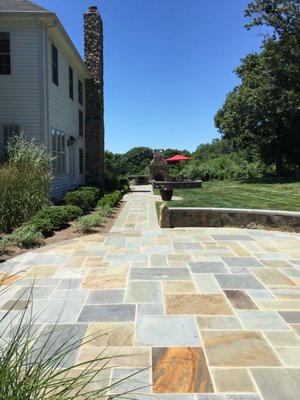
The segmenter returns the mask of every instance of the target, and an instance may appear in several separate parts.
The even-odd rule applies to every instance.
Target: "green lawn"
[[[275,210],[283,210],[296,211],[300,212],[300,179],[287,179],[283,180],[275,179],[264,180],[248,181],[215,181],[203,182],[203,188],[195,189],[175,189],[173,195],[184,198],[180,201],[173,201],[167,202],[169,207],[213,207],[236,208],[268,209]]]

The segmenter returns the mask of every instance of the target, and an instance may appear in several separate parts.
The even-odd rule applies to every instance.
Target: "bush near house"
[[[87,212],[92,209],[96,206],[98,200],[102,197],[102,193],[100,189],[95,187],[88,187],[84,186],[72,192],[68,192],[64,197],[64,200],[67,205],[71,205],[80,207],[84,212]]]
[[[48,218],[44,218],[36,216],[35,216],[29,220],[30,221],[24,223],[22,226],[30,226],[34,228],[38,231],[42,233],[43,236],[50,236],[52,235],[54,230],[54,226],[50,219]]]
[[[7,148],[8,161],[0,168],[0,231],[8,232],[19,226],[25,221],[29,219],[40,209],[49,203],[51,175],[52,157],[46,153],[44,146],[38,145],[34,139],[29,139],[21,137],[15,137],[9,140]]]
[[[37,246],[41,244],[43,240],[43,236],[41,232],[37,231],[37,229],[33,226],[27,225],[29,226],[20,226],[22,227],[16,229],[10,236],[10,240],[14,243],[19,247],[24,248],[28,248]]]
[[[106,206],[113,207],[117,205],[121,199],[122,198],[122,194],[120,190],[117,190],[113,192],[105,195],[104,196],[104,197],[99,200],[97,204],[97,208],[100,207]]]
[[[45,236],[50,236],[54,230],[58,230],[62,228],[69,222],[74,220],[83,215],[82,211],[79,207],[75,206],[67,205],[62,206],[55,206],[47,207],[41,210],[33,217],[28,221],[23,224],[23,226],[33,226],[36,230],[41,232]]]

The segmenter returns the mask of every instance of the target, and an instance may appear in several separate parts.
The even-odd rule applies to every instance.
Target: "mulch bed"
[[[64,229],[57,231],[50,237],[44,238],[42,246],[53,244],[66,240],[68,240],[79,237],[84,236],[84,234],[80,232],[76,232],[71,224]],[[123,201],[118,206],[114,208],[114,213],[109,217],[104,224],[98,227],[94,228],[92,233],[108,233],[110,230],[125,204]],[[31,249],[27,249],[21,248],[14,246],[10,246],[5,254],[0,255],[0,263],[24,253]],[[6,237],[3,234],[2,237]]]

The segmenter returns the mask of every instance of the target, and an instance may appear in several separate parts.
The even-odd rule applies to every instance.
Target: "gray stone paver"
[[[139,186],[124,197],[125,205],[109,233],[85,236],[28,252],[0,265],[0,273],[15,271],[15,284],[5,293],[0,293],[0,318],[15,301],[15,307],[1,325],[3,329],[10,323],[18,323],[20,310],[25,309],[24,298],[29,295],[39,329],[47,333],[55,323],[66,328],[66,335],[57,340],[57,345],[72,332],[79,339],[87,329],[95,329],[106,324],[126,327],[123,337],[128,335],[129,326],[135,326],[133,335],[115,351],[125,356],[123,366],[113,367],[110,373],[111,380],[136,372],[136,368],[150,367],[141,374],[141,382],[149,381],[149,387],[129,396],[134,399],[181,400],[258,400],[281,399],[298,400],[300,388],[299,364],[300,336],[300,235],[283,232],[230,228],[190,228],[160,229],[157,220],[155,201],[161,197],[153,195],[150,186]],[[244,291],[258,310],[238,310],[229,303],[225,294],[228,288],[232,294]],[[241,375],[251,377],[254,393],[246,393],[243,381],[225,381],[226,393],[219,391],[223,384],[220,379],[235,370],[223,360],[229,360]],[[180,354],[190,348],[202,349],[210,357],[186,359],[182,367]],[[73,353],[72,362],[88,353],[96,354],[102,349],[98,346]],[[151,361],[152,347],[160,349],[161,359]],[[127,382],[124,387],[136,387],[134,382]],[[184,384],[188,379],[194,384],[189,388]],[[28,321],[31,308],[24,312]],[[219,367],[218,385],[214,380]],[[196,315],[190,313],[189,308],[200,313]],[[181,367],[184,371],[184,381],[180,375]],[[191,371],[194,367],[198,374],[193,376]],[[207,308],[203,306],[203,297],[207,303]],[[31,293],[30,288],[34,283],[35,287]]]

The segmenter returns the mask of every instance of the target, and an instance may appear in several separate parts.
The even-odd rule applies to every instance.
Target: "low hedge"
[[[69,222],[74,220],[83,215],[82,211],[79,207],[75,206],[67,205],[62,206],[54,206],[45,208],[39,211],[35,216],[21,226],[33,226],[36,230],[41,232],[44,236],[48,236],[52,234],[54,230],[58,230],[65,226]]]
[[[97,204],[97,208],[100,207],[108,206],[112,208],[116,206],[118,204],[122,197],[122,195],[121,191],[117,190],[113,192],[105,195],[104,196],[104,197],[99,200]]]
[[[44,218],[36,216],[30,219],[30,220],[22,225],[23,226],[31,226],[41,233],[45,236],[49,236],[53,233],[54,229],[54,225],[53,224],[49,218]]]
[[[10,236],[10,240],[14,243],[19,247],[24,248],[29,248],[37,246],[41,244],[43,240],[43,236],[41,232],[40,232],[33,226],[28,225],[26,226],[24,225],[19,228],[13,231],[13,232]]]
[[[102,193],[100,189],[95,187],[84,187],[84,186],[72,192],[68,192],[64,197],[64,200],[67,205],[71,205],[79,207],[85,212],[87,212],[92,209],[96,206],[98,200],[102,197]]]

